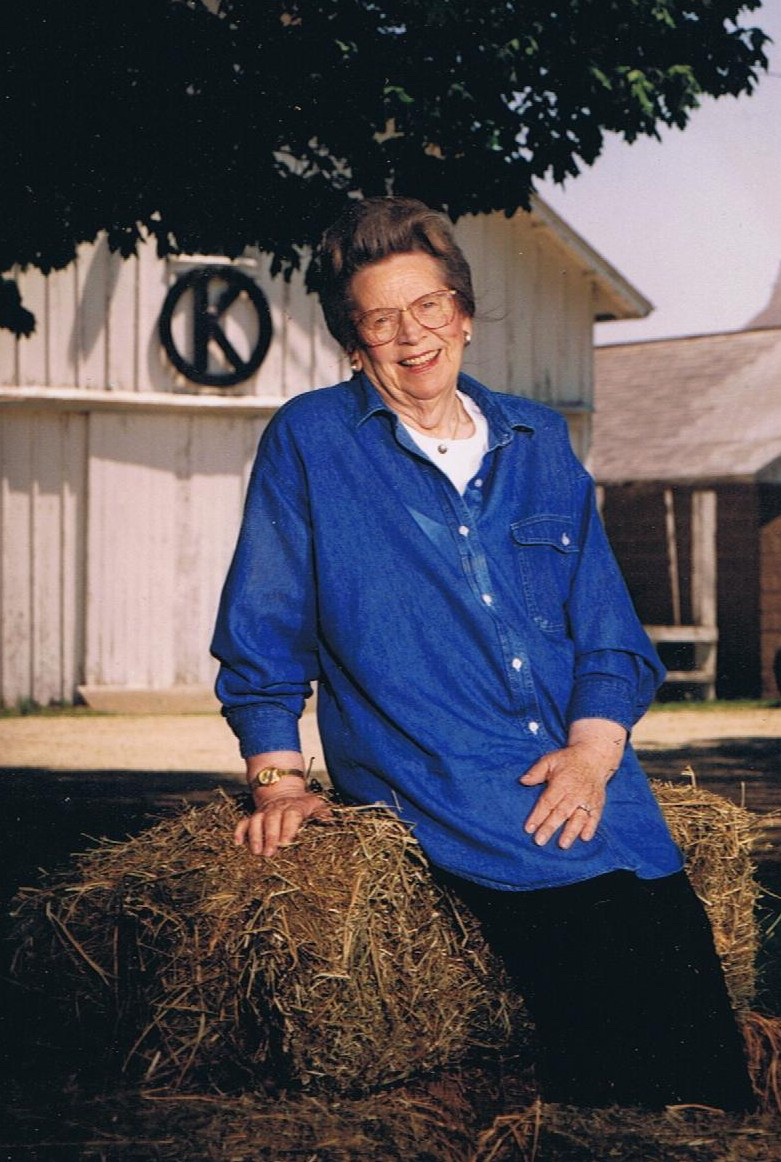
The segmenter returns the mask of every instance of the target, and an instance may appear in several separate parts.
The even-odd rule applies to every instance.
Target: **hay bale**
[[[123,844],[105,842],[75,858],[75,869],[49,879],[41,888],[22,890],[15,906],[15,976],[27,984],[58,992],[66,1005],[110,1014],[124,1048],[125,1065],[157,1085],[259,1085],[270,1073],[277,1084],[306,1084],[332,1092],[367,1091],[452,1062],[478,1047],[506,1041],[519,1003],[498,981],[498,969],[471,922],[434,884],[419,846],[393,813],[383,808],[336,808],[336,825],[307,825],[294,846],[263,862],[231,842],[240,809],[223,795],[214,804],[190,809]]]
[[[34,889],[24,889],[16,901],[16,977],[59,997],[86,1022],[92,1012],[109,1016],[127,1068],[150,1083],[175,1087],[255,1088],[269,1081],[335,1093],[366,1092],[456,1062],[477,1048],[505,1044],[523,1012],[481,939],[476,923],[434,885],[418,844],[393,813],[382,808],[337,808],[335,825],[306,825],[295,844],[269,861],[258,860],[231,842],[239,807],[224,796],[207,806],[191,808],[124,843],[105,842],[75,858],[75,866]],[[757,935],[752,910],[757,891],[750,862],[751,816],[723,799],[692,787],[654,787],[674,835],[684,850],[693,884],[708,909],[734,1003],[745,1009],[753,992]]]
[[[760,1109],[781,1116],[781,1018],[767,1016],[753,1011],[744,1011],[739,1014],[739,1023],[745,1043],[747,1060],[753,1086]]]
[[[756,957],[759,945],[758,927],[755,915],[755,905],[760,892],[751,858],[751,852],[757,828],[756,818],[749,812],[721,796],[690,785],[673,785],[653,780],[652,785],[674,839],[684,853],[687,871],[695,891],[704,904],[713,930],[715,946],[721,960],[733,1005],[739,1010],[750,1009],[756,986]]]

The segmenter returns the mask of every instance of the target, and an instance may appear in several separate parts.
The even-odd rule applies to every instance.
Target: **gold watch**
[[[275,784],[284,776],[295,776],[305,780],[306,776],[304,771],[300,769],[281,768],[273,766],[269,766],[259,769],[249,780],[249,785],[252,789]]]

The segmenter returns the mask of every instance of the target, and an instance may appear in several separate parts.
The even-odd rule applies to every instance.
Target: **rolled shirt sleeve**
[[[596,505],[594,483],[578,464],[579,485],[583,494],[583,516],[579,567],[574,578],[568,609],[570,629],[575,645],[574,686],[567,714],[568,724],[586,716],[608,718],[619,723],[629,731],[648,708],[665,676],[665,671],[649,638],[638,619],[625,583],[608,542]]]

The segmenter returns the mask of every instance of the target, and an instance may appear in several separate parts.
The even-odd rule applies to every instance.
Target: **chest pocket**
[[[546,515],[527,518],[511,525],[511,535],[517,551],[517,562],[529,615],[542,629],[551,632],[561,632],[567,625],[565,606],[579,555],[573,523],[569,518]]]

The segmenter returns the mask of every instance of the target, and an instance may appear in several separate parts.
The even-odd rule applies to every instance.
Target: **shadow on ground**
[[[56,772],[32,768],[0,769],[0,890],[5,901],[21,886],[36,882],[40,868],[50,870],[66,861],[71,853],[87,849],[98,837],[119,840],[138,834],[161,818],[189,805],[210,801],[219,787],[231,794],[242,792],[243,782],[235,777],[203,772],[145,772],[118,770]]]

